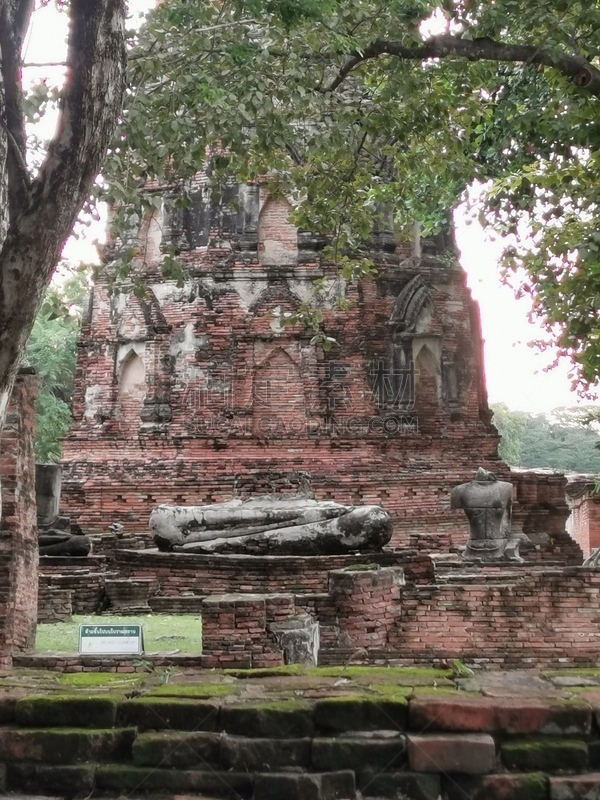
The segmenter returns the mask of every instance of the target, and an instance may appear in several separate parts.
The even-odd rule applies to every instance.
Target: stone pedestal
[[[157,582],[151,579],[109,579],[105,581],[106,594],[109,602],[109,610],[112,613],[127,614],[152,613],[148,598],[156,592]]]
[[[317,666],[320,643],[319,630],[319,623],[307,614],[301,614],[282,622],[270,624],[269,629],[274,636],[276,641],[283,651],[285,664],[299,664],[305,666]]]
[[[404,583],[403,570],[394,568],[379,568],[375,565],[365,565],[365,569],[335,570],[330,573],[329,591],[332,598],[338,622],[340,643],[347,648],[383,649],[387,644],[389,635],[400,613],[400,586]]]

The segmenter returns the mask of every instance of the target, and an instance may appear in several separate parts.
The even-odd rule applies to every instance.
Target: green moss
[[[444,679],[451,678],[453,674],[452,670],[447,670],[431,668],[395,667],[378,667],[351,666],[347,667],[323,667],[309,668],[305,673],[309,675],[338,678],[343,677],[350,679],[365,677],[369,677],[376,681],[382,678],[397,679],[399,684],[401,680],[424,679]]]
[[[506,742],[501,747],[501,755],[503,763],[508,769],[527,772],[539,770],[551,772],[575,772],[585,770],[588,765],[588,748],[586,742],[572,739],[548,737],[539,737]]]
[[[595,677],[600,678],[600,668],[574,668],[570,669],[566,668],[564,669],[548,670],[541,673],[542,677],[550,679],[556,677]]]
[[[295,699],[284,699],[282,700],[261,702],[263,701],[257,701],[246,703],[242,706],[236,706],[239,708],[259,710],[265,710],[283,712],[291,712],[301,710],[311,710],[312,706],[309,702]]]
[[[372,684],[368,687],[370,691],[388,697],[409,697],[413,695],[414,687],[410,686],[400,686],[390,683],[386,683],[384,684]],[[364,696],[368,698],[369,694]]]
[[[80,672],[82,673],[68,673],[57,676],[59,685],[74,687],[80,687],[84,688],[105,686],[109,687],[128,686],[141,683],[145,680],[145,676],[137,674],[91,673]]]
[[[115,696],[103,696],[58,694],[56,695],[30,696],[17,701],[15,708],[15,718],[17,723],[30,727],[56,727],[69,726],[93,728],[104,728],[113,727],[115,723],[117,706],[119,698]]]
[[[343,571],[351,572],[358,571],[377,571],[381,569],[380,565],[375,563],[369,563],[367,564],[358,564],[349,566],[343,568]]]
[[[214,683],[204,683],[202,684],[169,684],[161,686],[151,691],[148,696],[155,697],[180,697],[201,698],[222,697],[240,694],[237,687],[226,684]]]
[[[222,674],[231,676],[240,679],[248,679],[273,677],[289,675],[293,676],[305,674],[306,670],[300,665],[290,665],[280,667],[256,669],[226,669],[222,671]]]

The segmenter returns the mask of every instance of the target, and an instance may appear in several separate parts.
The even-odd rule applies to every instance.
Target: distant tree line
[[[581,473],[600,473],[600,436],[596,429],[598,425],[590,424],[589,420],[592,415],[589,410],[578,408],[558,408],[548,414],[537,414],[511,410],[504,404],[496,404],[491,406],[494,413],[493,421],[502,437],[500,448],[500,456],[511,466],[530,468],[550,468]]]

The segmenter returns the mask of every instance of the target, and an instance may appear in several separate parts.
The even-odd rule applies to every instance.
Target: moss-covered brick
[[[118,729],[98,730],[53,728],[40,730],[32,729],[19,729],[12,727],[0,729],[0,761],[25,761],[44,762],[52,764],[72,764],[89,761],[118,761],[131,758],[132,744],[136,733],[135,729]]]
[[[248,773],[236,772],[168,769],[146,768],[112,765],[103,765],[96,768],[96,790],[123,794],[174,793],[201,793],[222,798],[248,799],[252,797],[254,789],[254,777]],[[282,797],[278,800],[290,800]]]
[[[352,737],[318,738],[313,739],[312,758],[312,767],[317,770],[334,770],[355,769],[360,765],[392,769],[402,766],[406,761],[406,741],[403,735],[391,738],[359,738]]]
[[[66,766],[62,765],[49,765],[21,762],[7,763],[7,787],[9,791],[24,792],[35,795],[49,794],[63,798],[89,796],[94,786],[95,769],[93,765]]]
[[[588,750],[587,743],[583,741],[570,739],[557,739],[550,737],[540,737],[538,738],[524,739],[506,742],[501,747],[501,758],[503,763],[508,769],[522,771],[572,772],[586,770],[588,763]]]
[[[154,730],[162,730],[166,729],[185,731],[197,730],[204,731],[215,731],[219,710],[217,701],[185,699],[161,697],[141,697],[120,702],[118,713],[119,724],[126,726],[137,726],[143,729]]]
[[[439,775],[413,773],[402,771],[396,771],[365,769],[357,773],[358,786],[364,797],[392,798],[396,800],[400,797],[405,797],[411,800],[438,800],[441,795],[441,783]],[[356,768],[360,768],[357,763]]]
[[[303,702],[291,700],[275,703],[270,703],[251,705],[234,705],[222,707],[219,719],[219,729],[233,735],[253,737],[282,738],[301,738],[310,736],[314,733],[313,713],[310,704]]]
[[[325,774],[294,774],[280,773],[256,774],[254,800],[339,800],[354,797],[356,793],[354,773],[350,771],[344,771]]]
[[[103,729],[113,727],[116,722],[117,707],[119,698],[110,696],[60,695],[29,696],[18,700],[15,707],[15,720],[17,724],[29,727],[79,727]]]
[[[312,743],[310,738],[290,739],[285,738],[281,739],[237,737],[226,736],[221,738],[221,766],[227,769],[257,772],[294,767],[304,769],[310,767]]]
[[[359,695],[335,698],[326,698],[315,702],[314,713],[315,724],[320,730],[341,732],[350,731],[373,730],[382,729],[404,731],[406,727],[408,702],[405,697],[384,698],[378,697],[366,697]]]
[[[454,775],[443,778],[444,796],[449,800],[548,800],[548,777],[541,773],[531,773],[529,774],[494,774],[478,776]]]
[[[171,767],[184,768],[209,764],[218,766],[220,757],[220,738],[218,734],[205,732],[168,732],[141,733],[136,739],[133,746],[133,763],[137,766]]]

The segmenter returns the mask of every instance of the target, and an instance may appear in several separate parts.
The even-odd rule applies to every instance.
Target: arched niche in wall
[[[387,363],[381,365],[377,374],[377,392],[380,405],[401,411],[413,411],[417,405],[417,381],[416,360],[423,347],[427,346],[427,353],[423,353],[423,367],[431,374],[441,374],[439,344],[429,333],[434,312],[434,305],[428,288],[419,273],[409,280],[398,296],[389,321],[390,337]]]
[[[276,200],[266,197],[260,211],[258,223],[258,252],[259,262],[266,266],[277,266],[296,265],[298,261],[298,234],[297,229],[288,219],[291,206],[285,199],[280,198]]]
[[[282,347],[276,347],[265,359],[256,365],[253,378],[252,415],[254,435],[262,439],[295,437],[304,433],[306,400],[300,366]]]
[[[143,359],[145,344],[138,344],[133,346],[122,346],[117,355],[117,410],[116,417],[124,428],[132,427],[137,428],[140,421],[140,415],[146,394],[146,371]]]
[[[441,359],[441,343],[437,337],[429,337],[421,336],[413,340],[414,378],[415,397],[414,402],[415,410],[417,411],[420,429],[428,431],[428,421],[433,421],[437,415],[440,407],[442,388]]]

